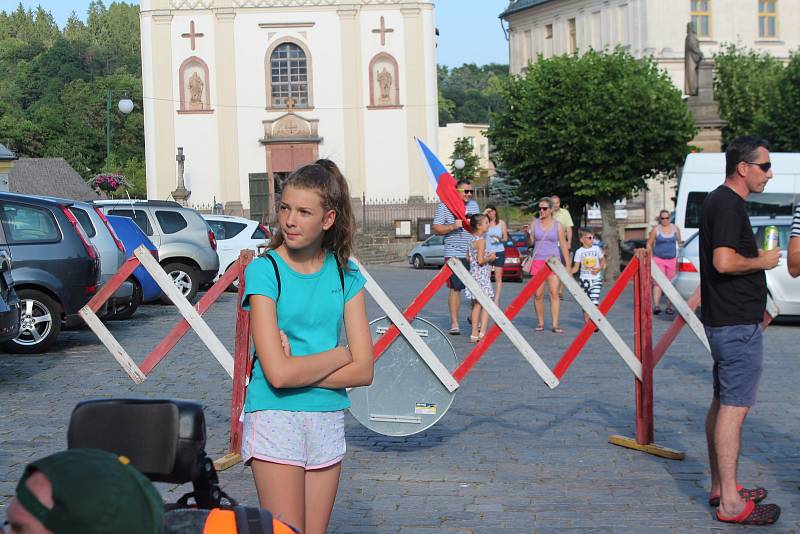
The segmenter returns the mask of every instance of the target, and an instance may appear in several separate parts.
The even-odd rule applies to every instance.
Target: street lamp
[[[453,162],[455,169],[459,171],[463,170],[465,166],[465,162],[464,160],[459,158],[460,159],[457,159]]]
[[[106,135],[106,162],[107,164],[110,157],[111,122],[112,98],[113,91],[110,88],[107,92]],[[128,97],[128,93],[124,91],[122,99],[119,100],[118,105],[118,110],[125,115],[129,114],[134,109],[134,102]]]

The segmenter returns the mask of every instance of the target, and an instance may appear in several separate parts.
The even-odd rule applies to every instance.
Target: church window
[[[773,38],[777,37],[777,12],[776,8],[777,0],[758,0],[758,13],[759,35],[760,38]]]
[[[544,49],[544,57],[547,58],[553,56],[554,49],[553,48],[553,24],[548,24],[544,26],[544,38],[545,42]]]
[[[710,8],[711,0],[691,0],[691,19],[698,37],[710,37],[710,21],[711,15]]]
[[[310,102],[308,58],[304,49],[294,42],[283,42],[273,49],[269,59],[269,81],[269,106],[273,108],[310,107]]]

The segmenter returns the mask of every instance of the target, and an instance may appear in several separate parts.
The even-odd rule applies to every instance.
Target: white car
[[[753,216],[750,220],[756,239],[757,244],[761,244],[765,227],[771,225],[777,226],[779,233],[778,245],[781,249],[781,258],[777,267],[766,272],[767,287],[769,294],[778,308],[781,315],[800,315],[800,279],[794,279],[788,274],[786,255],[791,228],[792,218],[784,216],[776,217],[763,217]],[[678,273],[673,284],[683,298],[687,300],[700,283],[699,264],[699,232],[688,239],[678,253]]]
[[[252,250],[258,255],[269,245],[271,234],[267,228],[256,221],[240,217],[225,215],[210,215],[204,214],[203,216],[210,226],[216,239],[219,258],[219,271],[214,281],[218,280],[233,264],[238,258],[241,250],[248,249]],[[233,289],[238,287],[238,279],[232,285]]]

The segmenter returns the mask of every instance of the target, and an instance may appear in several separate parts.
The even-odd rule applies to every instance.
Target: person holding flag
[[[444,236],[444,251],[445,261],[451,257],[459,259],[467,270],[469,270],[469,264],[467,260],[467,253],[471,240],[471,235],[465,228],[461,218],[457,218],[444,202],[440,202],[437,206],[434,217],[432,227],[433,233]],[[449,278],[448,306],[450,314],[451,326],[449,333],[453,335],[460,335],[458,318],[461,300],[461,292],[465,287],[461,280],[454,274]],[[472,197],[474,191],[470,182],[466,180],[462,180],[457,183],[456,188],[464,205],[465,212],[467,216],[481,212],[478,204]]]

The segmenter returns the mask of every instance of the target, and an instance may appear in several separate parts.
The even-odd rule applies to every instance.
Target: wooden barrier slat
[[[651,258],[651,265],[650,270],[653,281],[659,286],[666,297],[672,303],[674,308],[691,330],[710,353],[710,347],[702,324],[688,304],[680,295],[677,290],[655,262]],[[699,287],[696,291],[699,291]]]
[[[446,282],[452,273],[451,269],[445,264],[437,274],[423,289],[419,294],[406,309],[403,313],[403,315],[407,321],[412,321],[436,293]],[[393,323],[389,328],[373,345],[374,361],[376,361],[398,336],[401,333]]]
[[[634,279],[635,289],[634,314],[636,355],[641,364],[641,375],[635,383],[636,409],[636,442],[640,445],[652,444],[654,440],[653,387],[652,340],[652,281],[650,252],[645,249],[638,249],[635,253],[638,260],[638,272]]]
[[[586,323],[557,364],[553,371],[560,380],[576,359],[580,352],[594,332],[595,325],[592,323]],[[627,284],[633,276],[638,268],[638,261],[634,257],[625,268],[616,282],[602,300],[598,308],[601,313],[607,314],[624,290]]]
[[[451,392],[455,391],[459,386],[457,382],[427,344],[416,332],[408,321],[385,293],[361,264],[355,260],[366,281],[366,289],[376,302],[387,315],[392,323],[403,335],[406,340],[446,389]]]
[[[167,354],[191,328],[189,322],[183,317],[155,348],[154,347],[138,367],[147,375],[160,363]],[[195,306],[197,313],[202,316],[239,275],[237,268],[230,268],[223,275],[203,296]]]
[[[118,271],[109,279],[105,282],[97,293],[90,300],[87,305],[95,314],[122,284],[128,279],[140,263],[136,256],[133,256],[125,261]],[[140,248],[147,250],[142,244]]]
[[[169,276],[146,249],[141,247],[134,252],[138,258],[167,296],[173,302],[195,331],[198,336],[229,375],[233,378],[233,358],[205,321],[200,316],[194,308],[177,288]]]
[[[653,367],[656,367],[666,352],[678,335],[683,327],[686,323],[682,315],[678,314],[669,327],[664,333],[656,345],[653,350]],[[693,315],[700,302],[700,285],[696,289],[685,304]]]
[[[138,384],[142,383],[146,377],[127,353],[88,305],[88,304],[79,310],[79,314],[90,328],[105,346],[123,369],[134,382]]]
[[[249,312],[243,309],[241,304],[245,289],[244,271],[248,264],[252,261],[254,254],[252,250],[243,250],[231,271],[236,271],[239,278],[239,284],[237,296],[237,308],[234,355],[234,373],[232,389],[230,423],[229,446],[229,453],[237,455],[241,452],[242,434],[242,424],[240,418],[244,405],[247,385],[251,368],[251,356],[250,333]]]
[[[510,320],[484,292],[478,283],[458,260],[451,258],[448,262],[451,268],[482,306],[487,310],[494,321],[496,326],[502,329],[512,343],[529,363],[544,382],[553,390],[560,383],[550,369],[517,329]],[[494,339],[490,340],[485,338],[478,343],[488,347]]]
[[[453,373],[455,379],[461,382],[482,357],[487,349],[501,333],[500,327],[495,323],[485,335],[483,340],[472,350]],[[504,312],[506,317],[511,321],[521,311],[541,284],[546,280],[550,273],[548,269],[540,269],[534,277],[532,277]]]

